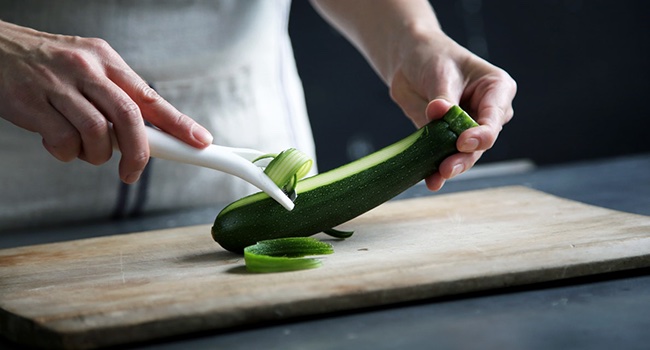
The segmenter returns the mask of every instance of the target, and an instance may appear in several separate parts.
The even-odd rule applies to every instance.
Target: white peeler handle
[[[158,158],[209,168],[227,173],[238,177],[252,184],[269,195],[288,210],[293,210],[294,204],[280,188],[257,166],[250,161],[265,153],[256,150],[241,148],[232,148],[223,146],[211,145],[203,149],[197,149],[186,144],[172,136],[161,131],[147,126],[146,129],[151,156]]]

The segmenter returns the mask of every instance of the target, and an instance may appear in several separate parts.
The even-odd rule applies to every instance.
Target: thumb
[[[449,100],[442,98],[436,98],[429,102],[429,104],[427,105],[425,113],[427,118],[429,121],[442,118],[445,114],[453,105]]]

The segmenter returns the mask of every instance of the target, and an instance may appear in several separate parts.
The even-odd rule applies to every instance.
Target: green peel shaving
[[[304,258],[308,256],[330,254],[334,252],[331,245],[310,237],[288,237],[261,241],[244,249],[244,256],[247,270],[251,272],[262,273],[291,271],[316,268],[321,266],[321,260],[313,258]],[[255,159],[253,163],[263,159],[272,158],[264,170],[265,174],[293,200],[297,197],[296,186],[299,180],[306,176],[311,169],[313,162],[311,158],[302,152],[291,148],[277,154],[268,154]],[[331,229],[324,232],[330,236],[341,239],[350,237],[353,232]]]
[[[244,256],[246,267],[249,272],[263,273],[276,272],[282,272],[316,268],[322,265],[321,260],[314,258],[305,258],[305,256],[332,254],[333,250],[331,245],[310,237],[290,237],[261,241],[254,245],[249,246],[244,249]]]

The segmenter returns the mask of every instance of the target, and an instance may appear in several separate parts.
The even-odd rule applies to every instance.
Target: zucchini
[[[321,266],[321,260],[313,258],[304,258],[306,256],[332,254],[333,250],[331,245],[310,237],[288,237],[261,241],[253,245],[247,246],[244,250],[244,256],[246,267],[249,272],[263,273],[292,271],[317,268]]]
[[[255,244],[259,241],[287,237],[306,237],[332,228],[358,216],[389,200],[435,172],[442,161],[449,156],[457,152],[456,143],[458,137],[464,130],[477,125],[459,106],[453,106],[442,119],[435,120],[403,139],[376,152],[335,169],[299,181],[294,189],[296,193],[295,208],[289,212],[262,191],[242,198],[228,205],[217,215],[211,230],[213,239],[227,250],[240,253],[248,246]]]

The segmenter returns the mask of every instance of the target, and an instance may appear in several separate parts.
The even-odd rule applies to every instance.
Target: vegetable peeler
[[[150,152],[152,157],[205,167],[224,172],[238,177],[250,183],[266,193],[288,210],[294,209],[294,204],[280,188],[269,178],[259,166],[263,166],[269,162],[261,159],[257,166],[252,161],[266,153],[254,149],[226,147],[213,144],[203,149],[197,149],[186,144],[172,136],[150,126],[145,126]],[[111,129],[114,148],[119,151],[114,133]]]

